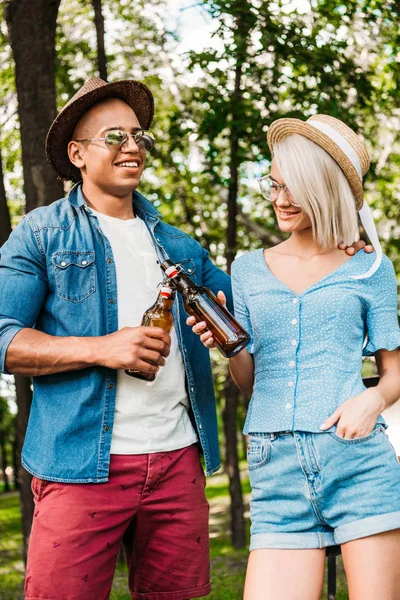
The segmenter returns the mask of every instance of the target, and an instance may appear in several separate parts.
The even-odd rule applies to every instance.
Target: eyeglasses
[[[258,179],[258,182],[260,187],[261,193],[265,199],[272,202],[276,202],[279,197],[281,189],[285,190],[286,197],[290,204],[295,207],[300,207],[300,205],[295,203],[288,187],[284,184],[279,184],[271,178],[271,174]]]
[[[116,153],[126,150],[129,142],[129,138],[132,137],[134,141],[139,147],[140,149],[144,149],[148,151],[152,149],[155,143],[155,138],[149,131],[139,130],[134,133],[128,133],[122,130],[117,129],[108,131],[105,137],[97,138],[90,138],[75,140],[76,142],[104,141],[106,146],[111,152]]]

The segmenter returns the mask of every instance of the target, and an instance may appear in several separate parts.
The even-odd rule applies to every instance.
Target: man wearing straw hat
[[[170,336],[160,329],[140,327],[142,313],[154,302],[161,277],[159,263],[167,257],[176,262],[199,284],[224,292],[231,307],[230,278],[210,262],[207,252],[190,236],[164,223],[156,209],[136,191],[154,140],[148,130],[153,116],[153,97],[146,85],[133,81],[107,83],[95,78],[87,82],[61,111],[48,132],[46,147],[48,160],[60,179],[77,182],[66,198],[27,214],[2,248],[0,267],[0,370],[34,377],[34,397],[22,455],[23,466],[34,475],[32,485],[36,505],[29,550],[26,581],[26,600],[101,600],[109,597],[119,546],[123,539],[128,563],[130,593],[134,600],[184,600],[209,594],[208,506],[204,494],[205,482],[197,448],[202,450],[207,475],[219,469],[218,437],[212,380],[208,351],[186,326],[182,304],[174,303],[175,327]],[[125,370],[138,370],[158,374],[153,384],[128,376]]]

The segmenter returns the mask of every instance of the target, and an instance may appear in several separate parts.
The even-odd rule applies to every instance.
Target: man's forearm
[[[99,337],[58,337],[49,335],[34,329],[25,328],[17,333],[8,347],[6,355],[6,368],[10,373],[28,376],[39,376],[81,369],[99,364]]]

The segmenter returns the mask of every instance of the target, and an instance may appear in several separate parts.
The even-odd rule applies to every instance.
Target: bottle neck
[[[192,280],[186,274],[181,271],[174,277],[172,277],[171,281],[176,287],[180,292],[193,290],[196,287]]]
[[[174,301],[174,295],[172,295],[172,297],[167,298],[169,297],[164,296],[160,293],[157,299],[157,305],[167,310],[172,310],[173,305]]]

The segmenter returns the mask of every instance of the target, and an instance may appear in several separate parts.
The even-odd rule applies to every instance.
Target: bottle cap
[[[173,294],[173,292],[170,287],[164,286],[162,286],[160,291],[160,295],[167,298],[171,298]]]
[[[165,270],[165,274],[170,278],[171,278],[175,277],[178,273],[178,270],[176,266],[175,265],[170,267]]]

